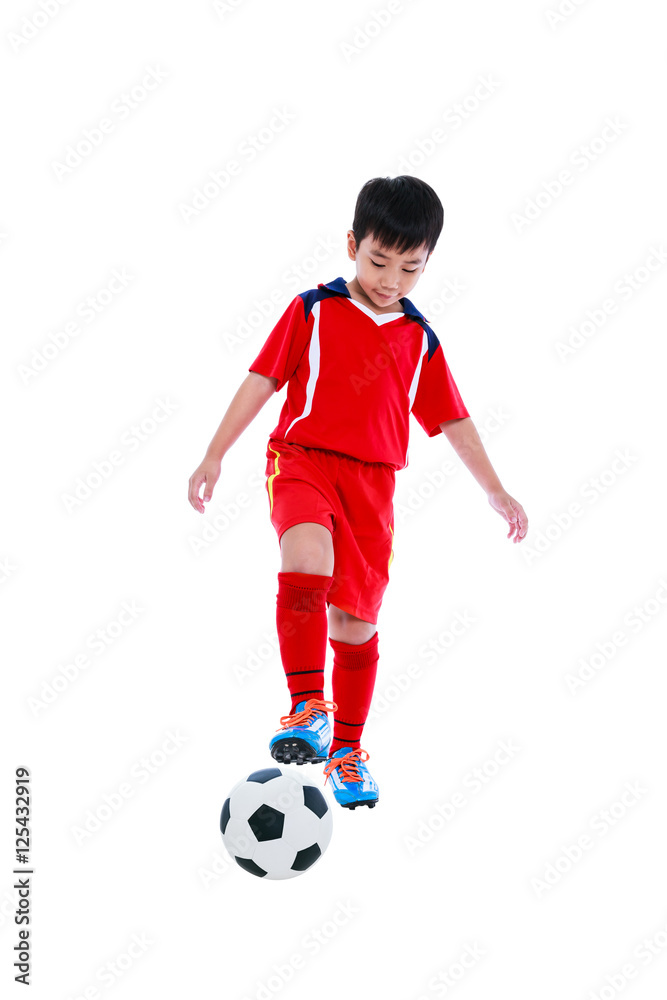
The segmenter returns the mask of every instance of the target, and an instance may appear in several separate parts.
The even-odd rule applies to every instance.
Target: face
[[[418,250],[399,255],[392,250],[382,249],[372,235],[365,237],[359,245],[355,244],[353,230],[348,230],[348,256],[356,262],[356,279],[351,283],[366,296],[375,307],[388,311],[415,286],[425,267],[429,256],[426,244]]]

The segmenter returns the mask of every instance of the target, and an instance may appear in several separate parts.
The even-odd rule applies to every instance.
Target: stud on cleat
[[[328,710],[335,711],[337,707],[335,703],[317,699],[310,699],[297,703],[294,713],[280,718],[281,727],[272,738],[269,745],[271,756],[281,763],[302,765],[306,763],[318,763],[326,760],[331,740],[331,731],[327,715]]]
[[[306,763],[316,763],[326,760],[326,755],[318,755],[314,753],[312,746],[304,741],[300,740],[297,745],[294,741],[279,741],[273,744],[270,749],[271,756],[279,762],[285,764],[294,763],[302,765]]]
[[[378,798],[372,800],[365,799],[352,802],[343,802],[339,803],[345,808],[348,808],[352,810],[356,809],[357,806],[364,805],[369,806],[367,807],[372,808],[378,803]]]

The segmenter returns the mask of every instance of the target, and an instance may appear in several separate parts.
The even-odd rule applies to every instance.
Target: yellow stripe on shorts
[[[394,533],[390,525],[389,524],[389,528],[391,532],[392,536],[392,546],[390,558],[388,564],[388,569],[389,569],[393,560],[394,555],[393,550],[393,537]]]
[[[280,453],[269,444],[269,449],[275,453],[274,467],[275,471],[268,479],[268,490],[270,502],[270,512],[272,515],[273,503],[273,493],[272,488],[274,479],[280,472],[278,465],[278,458],[280,457]]]

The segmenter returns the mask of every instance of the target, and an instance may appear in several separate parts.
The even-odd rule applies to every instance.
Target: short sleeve
[[[429,360],[426,351],[424,356],[417,389],[411,413],[412,412],[428,436],[432,437],[441,432],[440,423],[457,418],[470,416],[460,394],[444,356],[440,342]]]
[[[248,369],[265,376],[278,378],[276,392],[280,391],[285,384],[294,373],[310,339],[310,324],[306,321],[303,299],[298,294],[288,306],[267,338],[261,350]]]

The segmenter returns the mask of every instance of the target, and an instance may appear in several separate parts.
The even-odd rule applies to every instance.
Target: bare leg
[[[329,636],[335,640],[358,645],[365,643],[377,632],[377,625],[356,617],[330,603],[329,610]]]
[[[294,525],[283,532],[280,541],[282,564],[282,572],[298,572],[332,577],[334,565],[333,541],[331,531],[323,525],[315,522],[304,522]]]

